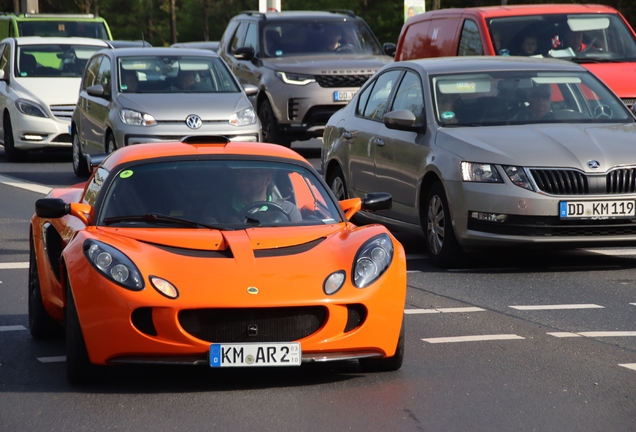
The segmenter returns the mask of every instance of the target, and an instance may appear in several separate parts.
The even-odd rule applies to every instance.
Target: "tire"
[[[397,345],[396,352],[392,357],[382,358],[371,358],[359,359],[359,363],[362,370],[366,372],[385,372],[396,371],[400,369],[403,363],[405,347],[404,320],[403,320]]]
[[[39,277],[36,255],[32,240],[30,243],[30,252],[28,282],[28,299],[29,329],[32,337],[37,340],[45,340],[62,335],[62,326],[51,317],[46,310],[43,304],[40,288]]]
[[[457,240],[453,228],[449,210],[448,202],[441,182],[437,181],[431,187],[426,196],[422,209],[425,213],[421,215],[421,223],[424,233],[427,252],[431,261],[436,267],[445,268],[452,268],[456,267],[462,263],[464,258],[464,252]]]
[[[3,135],[4,143],[5,157],[8,162],[18,162],[24,160],[25,156],[24,152],[15,148],[15,143],[13,131],[10,117],[6,114],[3,120],[3,124],[4,136]]]
[[[77,177],[88,177],[90,173],[89,169],[88,164],[82,152],[81,147],[78,136],[76,132],[74,132],[72,138],[72,154],[73,170]]]
[[[113,152],[118,148],[114,137],[111,132],[110,134],[109,132],[108,137],[106,143],[106,147],[105,149],[107,154],[109,154]]]
[[[283,136],[278,126],[278,123],[269,100],[264,100],[259,109],[259,117],[262,127],[263,141],[270,143],[274,143],[289,147],[291,146],[291,142]]]
[[[77,312],[72,292],[67,277],[66,280],[66,297],[67,301],[66,308],[66,364],[67,380],[72,384],[80,384],[94,382],[104,378],[105,372],[105,367],[91,364],[88,354]]]
[[[344,175],[340,167],[338,166],[331,172],[327,181],[330,188],[338,200],[344,200],[348,197]]]

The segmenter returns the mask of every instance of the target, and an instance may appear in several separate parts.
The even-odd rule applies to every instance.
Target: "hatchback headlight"
[[[284,83],[289,84],[301,86],[306,85],[310,83],[315,82],[315,77],[311,75],[305,75],[293,73],[281,72],[276,72],[277,75]]]
[[[504,183],[498,172],[495,165],[491,164],[467,162],[463,161],[461,164],[461,170],[462,180],[466,182]]]
[[[128,125],[147,126],[155,125],[157,123],[155,119],[151,115],[127,109],[122,109],[119,114],[120,118],[123,123]]]
[[[520,187],[530,190],[534,190],[525,171],[523,167],[515,166],[503,166],[506,173],[510,179],[512,183]]]
[[[94,240],[89,239],[84,242],[83,248],[85,256],[93,266],[95,268],[108,279],[125,288],[135,291],[143,290],[145,285],[141,274],[130,258],[117,249],[104,243]]]
[[[353,285],[359,288],[365,288],[379,278],[388,268],[391,264],[394,252],[393,244],[390,238],[387,234],[382,234],[372,238],[364,243],[356,254],[353,267]]]
[[[18,99],[15,103],[18,110],[22,113],[26,115],[44,118],[49,118],[49,117],[44,108],[35,102],[23,99]]]
[[[250,107],[238,112],[231,115],[229,121],[229,123],[235,126],[238,126],[254,124],[256,121],[256,115],[254,109]]]

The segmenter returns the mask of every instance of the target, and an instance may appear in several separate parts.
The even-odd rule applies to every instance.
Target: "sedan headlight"
[[[525,171],[523,167],[515,166],[503,166],[506,173],[510,179],[512,183],[520,187],[530,190],[534,190]]]
[[[84,242],[83,248],[85,256],[93,266],[95,268],[108,279],[125,288],[135,291],[143,290],[145,285],[140,272],[131,260],[119,250],[104,243],[94,240],[89,239]]]
[[[229,123],[235,126],[238,126],[254,124],[256,121],[256,115],[254,109],[250,107],[238,112],[231,115],[229,121]]]
[[[122,109],[119,114],[120,118],[123,123],[128,125],[147,126],[155,125],[157,123],[155,119],[151,115],[127,109]]]
[[[394,252],[393,244],[390,238],[387,234],[382,234],[372,238],[364,243],[356,254],[353,267],[353,285],[359,288],[364,288],[368,286],[380,277],[387,269],[391,264]]]
[[[49,118],[49,117],[44,108],[35,102],[23,99],[18,99],[15,103],[18,110],[22,113],[26,115],[44,118]]]
[[[281,72],[275,72],[284,83],[289,84],[301,86],[306,85],[310,83],[315,82],[314,76],[310,75],[305,75],[293,73]]]
[[[463,161],[461,164],[461,170],[462,180],[466,182],[504,183],[496,169],[495,165],[491,164],[467,162]]]

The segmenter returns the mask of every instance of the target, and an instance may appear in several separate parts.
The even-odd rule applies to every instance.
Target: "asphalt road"
[[[34,202],[49,187],[77,183],[67,155],[35,154],[28,163],[7,164],[0,149],[0,399],[0,431],[84,430],[89,431],[256,430],[337,431],[635,431],[636,423],[636,248],[530,252],[521,250],[475,256],[467,269],[448,271],[433,268],[422,249],[421,238],[395,233],[407,250],[409,287],[406,309],[406,356],[403,368],[395,373],[364,374],[355,362],[302,366],[297,368],[220,371],[199,367],[131,367],[114,369],[108,382],[78,388],[66,384],[63,339],[37,343],[29,336],[26,295],[28,248],[28,225]],[[318,167],[319,148],[316,142],[293,144],[296,149]],[[13,179],[22,179],[30,184],[16,185]]]

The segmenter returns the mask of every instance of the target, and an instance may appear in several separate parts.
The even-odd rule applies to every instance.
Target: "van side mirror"
[[[254,48],[250,47],[241,47],[234,50],[233,55],[236,59],[241,60],[246,60],[248,61],[253,59],[255,55],[255,53]]]

